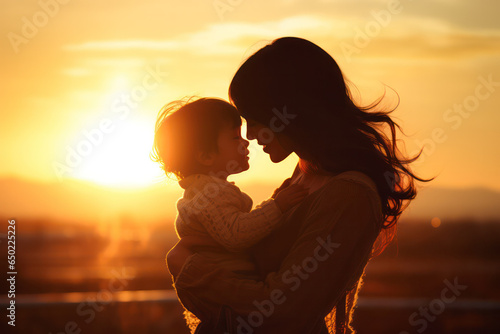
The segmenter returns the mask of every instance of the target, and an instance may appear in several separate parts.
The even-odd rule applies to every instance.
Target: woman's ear
[[[196,157],[198,162],[204,166],[212,166],[215,160],[215,153],[211,152],[210,153],[199,151],[198,152]]]

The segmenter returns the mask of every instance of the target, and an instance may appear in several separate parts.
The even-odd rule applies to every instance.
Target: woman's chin
[[[274,163],[278,163],[282,161],[287,158],[289,154],[285,155],[282,154],[278,154],[268,153],[271,161]]]

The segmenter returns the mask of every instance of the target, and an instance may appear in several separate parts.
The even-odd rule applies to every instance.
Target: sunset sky
[[[492,0],[403,0],[399,1],[297,0],[234,0],[160,1],[32,0],[12,1],[0,0],[2,4],[0,25],[3,37],[0,44],[1,60],[0,177],[16,177],[45,182],[57,182],[72,178],[113,186],[148,185],[161,180],[161,171],[149,158],[157,112],[168,101],[192,95],[226,98],[231,78],[244,59],[271,40],[284,36],[297,36],[311,40],[325,49],[335,58],[346,75],[359,89],[362,103],[367,103],[384,93],[384,85],[388,86],[386,100],[389,106],[394,104],[399,93],[400,104],[394,115],[408,136],[404,138],[407,153],[414,153],[425,144],[424,155],[414,169],[425,177],[437,176],[434,186],[451,187],[486,187],[500,191],[500,138],[498,129],[500,122],[500,2]],[[244,182],[281,180],[291,173],[297,160],[294,156],[275,166],[255,143],[251,145],[250,170],[230,179]]]

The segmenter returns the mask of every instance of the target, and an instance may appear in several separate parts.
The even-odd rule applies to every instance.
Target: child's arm
[[[192,209],[192,213],[204,226],[210,235],[219,243],[228,250],[234,252],[241,251],[252,246],[273,231],[277,225],[282,214],[303,199],[308,193],[306,189],[299,185],[293,185],[279,192],[275,199],[268,199],[249,212],[243,212],[238,208],[237,204],[241,195],[235,193],[233,190],[223,189],[215,196],[206,196],[203,200],[204,204]]]
[[[277,194],[290,185],[292,181],[292,178],[287,178],[289,179],[284,180],[282,184],[276,189],[274,191],[271,197],[272,199],[276,198]]]
[[[308,194],[308,190],[299,184],[293,184],[291,185],[287,185],[284,189],[280,187],[276,194],[273,194],[276,205],[280,208],[281,212],[287,211],[291,208],[297,204]]]

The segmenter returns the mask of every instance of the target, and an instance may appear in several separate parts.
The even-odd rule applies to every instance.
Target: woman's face
[[[282,132],[275,133],[269,128],[262,124],[249,119],[247,119],[247,139],[250,140],[257,139],[258,144],[263,146],[263,151],[269,154],[271,161],[275,163],[280,162],[290,155],[294,151],[291,139]]]

